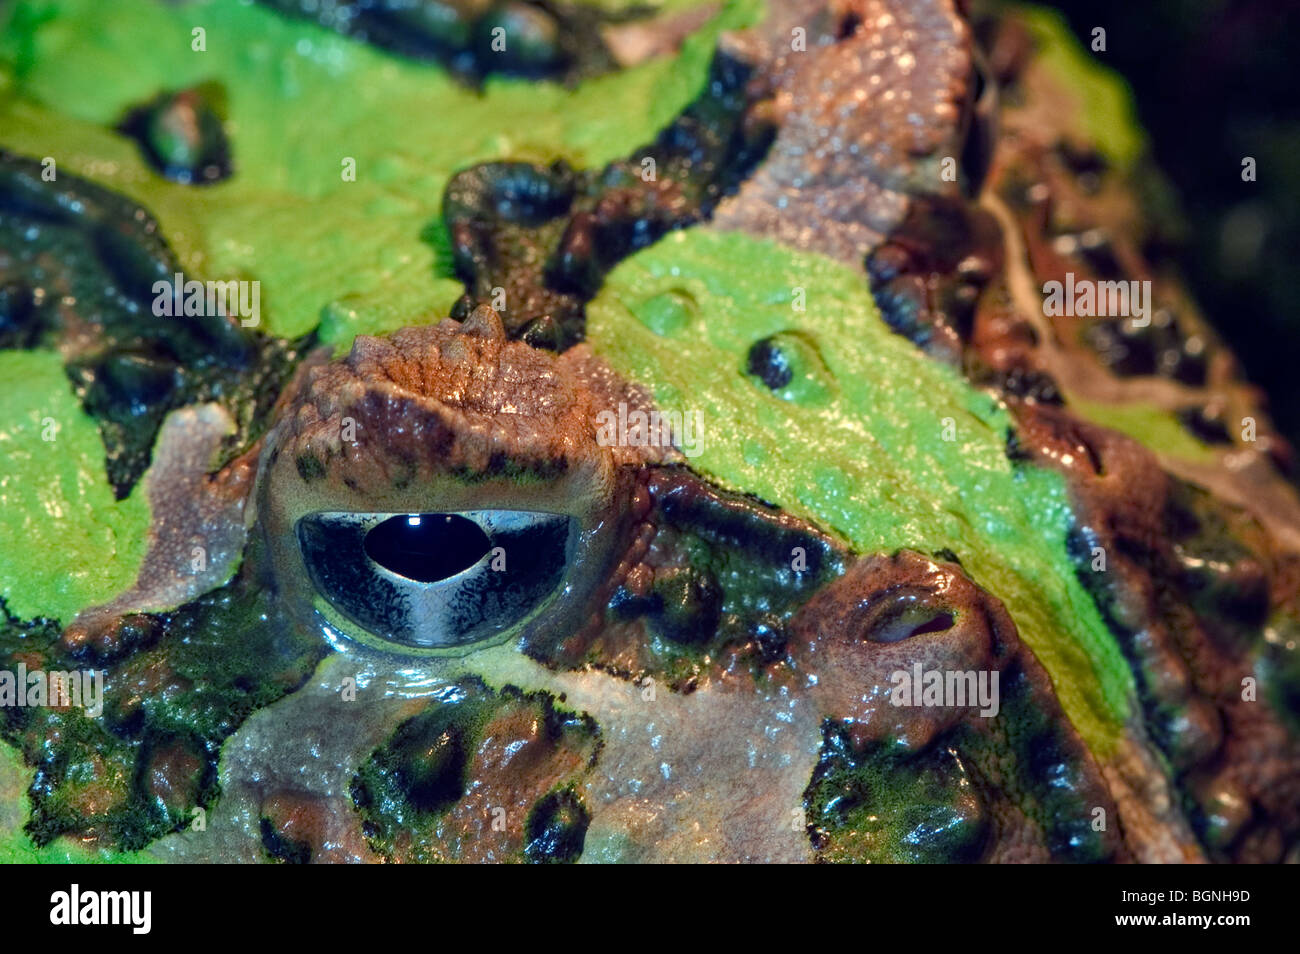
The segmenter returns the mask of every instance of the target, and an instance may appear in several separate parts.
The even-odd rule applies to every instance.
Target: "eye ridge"
[[[474,566],[491,550],[491,540],[476,522],[460,515],[449,513],[426,513],[392,516],[367,531],[364,540],[364,550],[369,559],[383,569],[416,582],[433,583],[448,579]]]

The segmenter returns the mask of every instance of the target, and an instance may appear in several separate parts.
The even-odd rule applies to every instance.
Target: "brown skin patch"
[[[1019,649],[1014,626],[999,603],[995,614],[990,613],[991,600],[954,566],[941,566],[907,551],[891,558],[871,557],[856,562],[845,575],[817,594],[793,619],[790,656],[797,670],[817,677],[811,691],[828,717],[851,722],[855,742],[859,745],[892,737],[909,748],[921,748],[968,715],[974,707],[901,707],[890,704],[891,672],[909,670],[918,662],[927,670],[992,670],[1006,667],[1014,644]]]
[[[350,805],[342,798],[320,799],[309,794],[283,789],[271,792],[260,805],[260,818],[274,835],[266,839],[277,852],[271,855],[277,860],[301,862],[378,862],[384,860],[371,851],[350,817]]]
[[[154,751],[145,769],[145,783],[149,794],[154,798],[160,800],[169,812],[178,815],[197,802],[202,773],[207,768],[207,760],[182,741],[176,740],[161,746]]]
[[[1022,642],[1002,603],[975,585],[955,564],[936,563],[908,550],[895,555],[864,557],[810,600],[791,622],[791,669],[825,717],[845,726],[851,748],[862,753],[885,750],[895,758],[907,753],[897,772],[911,771],[942,751],[959,752],[977,786],[978,800],[994,821],[983,859],[1002,861],[1047,861],[1059,850],[1060,835],[1043,831],[1071,812],[1076,830],[1086,829],[1085,813],[1098,806],[1113,817],[1116,808],[1097,764],[1059,706],[1045,670]],[[918,663],[923,671],[999,673],[999,712],[986,719],[974,699],[965,705],[899,706],[891,698],[896,670],[912,673]],[[1117,830],[1097,835],[1096,855],[1102,859],[1127,856]],[[1052,805],[1050,799],[1064,786],[1070,790],[1070,807]],[[1030,749],[1041,750],[1036,770],[1027,756]],[[779,679],[780,666],[770,672]]]
[[[595,759],[597,743],[595,736],[584,737],[580,742],[571,734],[556,738],[547,735],[545,722],[534,705],[519,704],[497,714],[483,729],[483,734],[470,766],[470,777],[475,780],[470,790],[448,814],[442,833],[445,840],[458,846],[457,860],[475,862],[507,859],[521,854],[526,844],[525,824],[530,810],[547,792],[576,777]],[[497,827],[504,830],[494,830],[494,820],[501,819]]]
[[[774,5],[760,25],[726,40],[727,51],[756,66],[771,100],[770,115],[780,126],[769,155],[735,196],[721,203],[713,220],[717,226],[772,238],[801,249],[818,251],[855,264],[905,218],[910,195],[955,193],[958,183],[940,177],[941,159],[959,155],[970,102],[971,49],[969,28],[948,0],[926,0],[920,3],[891,0],[854,0],[828,4],[804,0]],[[795,36],[803,36],[805,50],[792,48]]]
[[[1260,628],[1272,613],[1295,608],[1294,594],[1269,583],[1287,572],[1290,558],[1273,550],[1269,536],[1250,516],[1164,474],[1152,452],[1126,437],[1075,420],[1056,409],[1021,404],[1017,409],[1019,438],[1037,463],[1060,470],[1070,483],[1080,535],[1080,578],[1094,593],[1134,668],[1149,733],[1168,761],[1170,782],[1188,793],[1194,806],[1190,818],[1213,856],[1228,861],[1258,856],[1270,842],[1249,841],[1246,823],[1254,816],[1291,839],[1300,831],[1300,744],[1289,734],[1277,711],[1264,702],[1243,700],[1243,678],[1257,676]],[[1098,550],[1104,551],[1105,570],[1092,569]]]
[[[232,418],[217,404],[208,404],[173,412],[161,427],[155,459],[144,480],[152,517],[147,551],[134,585],[108,603],[83,610],[62,634],[63,648],[72,653],[89,650],[103,657],[116,655],[147,639],[125,622],[134,614],[171,610],[224,583],[238,564],[247,538],[243,510],[252,487],[258,448],[253,448],[214,473],[209,472],[222,440],[235,427]]]
[[[578,464],[577,458],[588,454],[596,414],[591,395],[566,382],[551,355],[507,340],[497,315],[483,307],[462,325],[449,319],[435,326],[402,329],[388,338],[358,337],[347,359],[309,371],[301,399],[287,413],[283,453],[296,457],[309,454],[326,465],[331,475],[348,476],[364,486],[410,478],[405,469],[486,472],[497,460],[543,474]],[[344,416],[357,422],[356,450],[343,437]],[[381,434],[384,447],[375,446]]]

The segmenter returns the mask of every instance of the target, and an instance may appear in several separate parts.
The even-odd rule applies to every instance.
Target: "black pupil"
[[[454,576],[478,562],[490,550],[490,541],[482,529],[471,520],[452,514],[426,514],[393,516],[368,531],[364,541],[365,552],[371,560],[394,573],[419,582],[432,583]]]

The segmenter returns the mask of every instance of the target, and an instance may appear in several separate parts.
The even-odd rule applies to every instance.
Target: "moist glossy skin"
[[[348,352],[291,343],[225,322],[201,330],[226,345],[232,360],[195,376],[156,329],[128,333],[130,305],[95,321],[77,310],[19,323],[23,344],[68,344],[68,368],[136,367],[144,351],[170,382],[122,439],[121,402],[95,403],[93,385],[82,399],[101,422],[111,465],[116,446],[135,454],[117,469],[123,489],[143,474],[138,447],[153,447],[144,483],[155,518],[136,585],[66,625],[11,617],[0,627],[0,653],[31,668],[106,668],[109,689],[102,723],[68,710],[26,710],[4,725],[36,772],[29,832],[39,844],[67,835],[177,861],[1276,861],[1295,852],[1300,831],[1294,641],[1300,627],[1294,494],[1273,464],[1286,462],[1253,396],[1231,373],[1230,359],[1187,310],[1142,338],[1159,357],[1133,374],[1102,345],[1128,332],[1117,322],[1049,323],[1032,291],[1067,268],[1146,276],[1122,174],[1081,159],[1065,87],[1038,71],[1014,19],[973,21],[946,0],[775,7],[756,28],[728,36],[698,101],[650,146],[600,171],[489,162],[463,171],[447,184],[442,223],[463,286],[450,318],[415,316],[387,337],[358,336]],[[625,380],[584,343],[587,304],[608,270],[670,230],[709,224],[851,263],[874,295],[884,321],[1006,404],[1016,468],[1049,468],[1070,487],[1069,547],[1083,585],[1128,666],[1118,731],[1089,747],[999,595],[977,586],[960,552],[854,552],[843,537],[710,478],[667,443],[603,441],[598,414],[654,410],[651,382]],[[411,611],[418,587],[393,579],[355,536],[332,536],[314,550],[303,532],[319,516],[367,519],[493,512],[564,521],[554,583],[490,597],[536,546],[508,542],[443,584],[456,611],[432,617]],[[155,221],[129,204],[70,179],[46,187],[32,159],[0,155],[0,207],[10,219],[121,239],[38,249],[65,281],[101,269],[130,300],[132,282],[174,265]],[[896,673],[941,672],[998,676],[996,703],[898,705]],[[778,333],[751,350],[736,378],[797,391],[803,337]],[[1087,419],[1155,402],[1158,451]],[[1169,428],[1233,420],[1217,451],[1168,441]],[[1234,438],[1235,414],[1252,414],[1265,436],[1259,447]],[[0,244],[0,263],[23,287],[34,266]],[[176,572],[199,539],[212,545],[210,561]],[[657,156],[658,176],[639,175],[641,156]],[[794,50],[791,30],[805,28],[807,53]],[[705,421],[708,428],[746,428],[749,421]]]

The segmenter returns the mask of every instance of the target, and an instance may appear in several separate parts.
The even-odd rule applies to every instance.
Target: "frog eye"
[[[397,513],[315,512],[299,518],[295,529],[307,576],[329,608],[322,607],[336,628],[363,641],[376,641],[397,649],[446,649],[481,642],[503,634],[543,610],[560,590],[575,542],[576,522],[568,515],[517,510],[479,510],[454,513]]]

